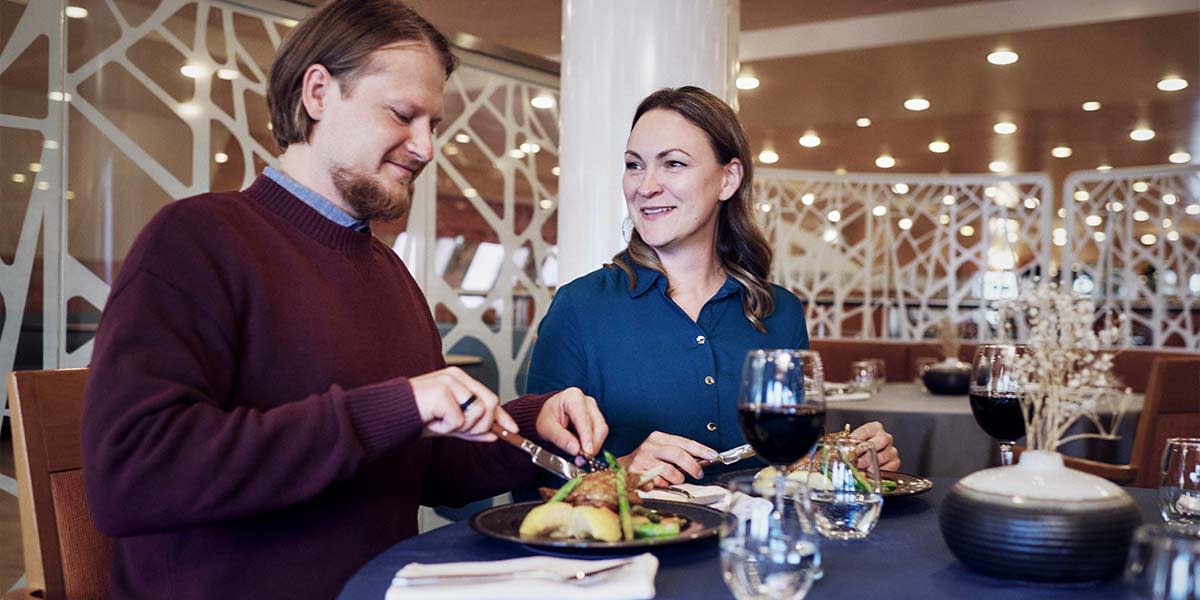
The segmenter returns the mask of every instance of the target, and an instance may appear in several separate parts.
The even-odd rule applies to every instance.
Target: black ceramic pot
[[[1116,485],[1095,476],[1066,468],[1057,452],[1026,451],[1018,465],[989,469],[966,476],[954,486],[941,507],[939,522],[944,540],[957,558],[974,570],[996,577],[1041,582],[1080,582],[1107,579],[1121,573],[1133,531],[1141,522],[1140,513],[1128,495]]]
[[[928,367],[921,377],[926,387],[931,393],[946,395],[964,395],[968,393],[970,382],[970,366],[954,359],[948,359]]]

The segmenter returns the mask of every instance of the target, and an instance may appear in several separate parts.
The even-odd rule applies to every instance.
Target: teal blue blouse
[[[596,399],[611,429],[605,448],[620,456],[633,451],[653,430],[687,437],[720,451],[745,443],[738,424],[736,408],[743,362],[748,351],[760,348],[808,348],[808,339],[802,302],[783,287],[774,286],[775,311],[764,320],[767,332],[758,332],[745,317],[742,305],[742,287],[731,277],[703,307],[695,322],[667,296],[667,277],[652,270],[635,266],[638,284],[631,290],[627,275],[621,269],[604,267],[561,287],[540,326],[527,381],[527,393],[542,393],[575,386]]]

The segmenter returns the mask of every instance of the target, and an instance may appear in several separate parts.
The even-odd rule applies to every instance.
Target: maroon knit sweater
[[[115,598],[332,598],[357,567],[398,541],[417,533],[417,505],[452,505],[496,494],[533,480],[535,469],[524,454],[504,444],[477,444],[449,438],[421,438],[422,425],[407,378],[444,367],[440,339],[425,299],[398,256],[371,236],[332,223],[267,178],[259,177],[246,191],[203,195],[169,204],[147,225],[132,249],[107,301],[95,343],[85,403],[82,445],[87,498],[99,530],[114,538],[111,590]],[[518,398],[505,406],[529,436],[545,396]]]

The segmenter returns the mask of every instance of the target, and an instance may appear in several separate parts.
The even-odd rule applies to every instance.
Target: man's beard
[[[386,221],[398,219],[405,215],[410,207],[413,190],[413,185],[411,179],[396,192],[390,192],[376,179],[346,167],[336,167],[331,172],[332,182],[342,197],[357,214],[358,218],[367,221]]]

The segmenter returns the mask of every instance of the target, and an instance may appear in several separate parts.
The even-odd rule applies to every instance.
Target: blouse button
[[[708,422],[710,423],[707,423],[706,427],[709,432],[715,432],[717,429],[717,424],[713,422]]]
[[[711,385],[715,383],[715,379],[710,375],[711,376],[706,376],[704,380],[706,384]]]
[[[705,336],[701,335],[700,335],[695,338],[697,344],[702,345],[704,344],[706,340]]]

